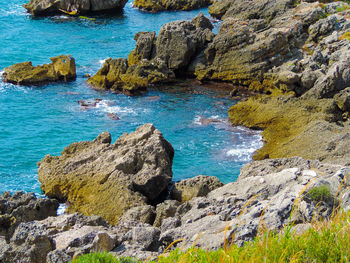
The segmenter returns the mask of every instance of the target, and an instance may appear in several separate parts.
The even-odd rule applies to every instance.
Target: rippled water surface
[[[218,176],[222,182],[228,182],[236,179],[241,166],[249,160],[252,153],[260,144],[260,134],[245,129],[230,126],[227,121],[227,111],[235,102],[227,98],[227,91],[206,89],[191,84],[149,91],[146,95],[134,97],[92,90],[85,84],[84,73],[94,74],[102,64],[104,59],[110,57],[126,57],[135,45],[133,38],[134,34],[140,31],[158,31],[163,24],[174,20],[191,19],[200,11],[182,12],[166,12],[158,14],[144,13],[132,8],[132,3],[128,3],[122,15],[114,17],[96,17],[95,21],[58,16],[51,18],[31,18],[21,6],[26,1],[14,0],[0,1],[0,70],[12,64],[29,60],[36,64],[50,63],[49,57],[70,53],[76,59],[78,79],[74,82],[47,85],[40,87],[26,87],[0,83],[0,192],[20,190],[40,192],[40,184],[37,179],[37,170],[36,163],[49,153],[55,155],[59,154],[65,146],[74,141],[91,140],[103,131],[109,131],[115,141],[122,133],[132,131],[141,124],[152,122],[160,130],[175,149],[175,156],[173,168],[175,181],[201,174]],[[103,99],[94,108],[86,110],[79,107],[78,100],[92,100],[96,98]],[[115,113],[121,118],[118,122],[107,117],[107,113]],[[202,10],[207,16],[207,9]]]

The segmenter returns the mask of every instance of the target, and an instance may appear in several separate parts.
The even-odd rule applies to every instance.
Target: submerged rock
[[[66,12],[72,15],[79,14],[84,14],[96,12],[107,12],[120,13],[128,0],[110,0],[106,1],[98,0],[30,0],[28,3],[23,5],[27,10],[27,11],[33,15],[38,16],[48,15],[63,14]]]
[[[72,56],[68,55],[61,55],[61,56],[49,58],[53,63],[41,65],[34,67],[31,62],[26,62],[15,64],[11,66],[4,69],[4,73],[2,75],[3,81],[15,84],[22,85],[35,85],[44,83],[49,82],[64,81],[68,81],[76,79],[76,73],[75,60]]]
[[[135,0],[134,3],[134,7],[140,8],[140,9],[152,12],[156,12],[168,10],[189,10],[198,9],[202,7],[208,6],[211,2],[210,0],[184,0],[180,1],[168,0]]]
[[[174,151],[171,145],[165,140],[160,132],[151,124],[146,124],[137,128],[135,132],[129,134],[125,133],[113,144],[111,144],[111,135],[106,132],[99,135],[94,141],[74,143],[64,149],[59,157],[55,157],[48,155],[38,164],[38,174],[42,189],[47,196],[70,202],[68,208],[69,212],[78,211],[86,215],[100,215],[114,225],[123,213],[132,207],[145,205],[149,202],[156,201],[162,192],[167,189],[172,177],[172,172],[171,168]]]

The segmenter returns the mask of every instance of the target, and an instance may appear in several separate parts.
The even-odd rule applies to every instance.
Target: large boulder
[[[147,11],[153,12],[157,12],[167,10],[191,10],[196,9],[207,6],[212,2],[209,0],[183,0],[179,1],[171,0],[135,0],[134,2],[134,6]]]
[[[42,189],[48,197],[53,197],[69,202],[68,212],[78,211],[86,215],[100,215],[114,225],[123,213],[132,207],[145,205],[149,202],[154,202],[168,186],[172,177],[172,162],[174,151],[170,143],[165,140],[160,132],[151,124],[146,124],[137,128],[135,132],[129,134],[125,133],[113,144],[111,144],[111,136],[107,132],[100,134],[94,141],[73,143],[62,151],[61,156],[56,157],[48,155],[38,163],[38,174]]]
[[[140,32],[135,35],[136,45],[135,49],[129,53],[128,59],[110,59],[106,60],[103,66],[95,75],[88,79],[88,83],[98,89],[107,89],[113,91],[125,91],[133,93],[138,90],[146,89],[151,84],[159,84],[174,81],[176,77],[193,73],[187,70],[197,53],[204,49],[214,36],[211,31],[213,27],[209,20],[201,13],[191,21],[176,21],[166,24],[161,28],[158,36],[153,32]]]
[[[24,6],[28,12],[36,16],[48,15],[63,14],[63,11],[70,12],[73,14],[85,14],[95,12],[121,12],[127,1],[125,0],[110,0],[106,1],[94,0],[31,0],[26,4]]]
[[[44,83],[48,82],[63,81],[68,81],[76,79],[76,71],[75,60],[72,56],[68,55],[61,55],[61,56],[49,58],[52,62],[48,64],[40,65],[34,67],[31,62],[18,63],[4,69],[4,73],[2,75],[3,81],[15,84],[22,85],[35,85]]]

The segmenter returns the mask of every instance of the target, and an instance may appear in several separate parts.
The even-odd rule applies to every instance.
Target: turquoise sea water
[[[174,181],[195,176],[199,174],[216,175],[225,183],[236,180],[241,166],[250,160],[251,153],[261,145],[259,133],[240,128],[230,126],[227,121],[227,109],[236,102],[227,98],[228,91],[204,89],[191,85],[174,88],[170,87],[163,90],[151,90],[143,96],[132,97],[93,90],[86,85],[83,75],[87,73],[93,74],[101,67],[103,60],[109,57],[126,57],[135,45],[133,38],[134,34],[140,31],[158,31],[163,24],[175,20],[191,19],[202,10],[207,15],[207,9],[188,12],[167,12],[156,14],[145,13],[133,8],[131,1],[127,4],[122,15],[115,17],[97,17],[95,22],[61,16],[49,18],[33,18],[24,11],[22,0],[0,1],[0,70],[12,64],[29,60],[36,64],[50,63],[49,57],[70,53],[76,59],[78,79],[74,82],[45,85],[41,87],[23,87],[4,83],[0,83],[0,192],[20,190],[33,191],[40,194],[40,184],[37,179],[36,163],[49,153],[57,156],[64,147],[75,141],[92,140],[103,131],[110,131],[114,142],[122,133],[132,131],[141,124],[152,122],[160,130],[175,149],[175,156],[173,168]],[[96,98],[102,99],[95,109],[83,110],[77,100],[92,100]],[[122,120],[116,121],[108,118],[107,113],[116,113]],[[202,123],[203,117],[220,120],[210,124]]]

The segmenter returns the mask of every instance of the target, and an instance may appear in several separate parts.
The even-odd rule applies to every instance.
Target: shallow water
[[[166,12],[158,14],[145,13],[132,8],[132,3],[128,3],[122,15],[114,17],[96,17],[96,21],[91,21],[60,16],[49,18],[31,18],[21,6],[26,1],[9,0],[0,2],[0,70],[12,64],[29,60],[36,64],[50,63],[49,57],[70,53],[76,59],[78,79],[74,82],[47,85],[40,87],[26,87],[0,83],[0,192],[20,190],[33,191],[40,194],[36,163],[49,153],[57,156],[64,147],[74,141],[91,140],[103,131],[110,131],[114,142],[122,133],[132,131],[141,124],[151,122],[159,129],[175,149],[175,155],[173,168],[174,180],[188,178],[201,174],[218,176],[224,183],[236,180],[241,166],[250,160],[252,152],[262,145],[259,133],[240,128],[230,126],[227,120],[227,109],[236,102],[228,99],[226,91],[194,87],[189,83],[187,87],[168,88],[150,90],[146,95],[134,97],[92,90],[86,84],[83,75],[87,73],[94,74],[107,57],[126,57],[135,45],[134,34],[140,31],[158,31],[163,24],[174,20],[191,19],[201,11],[207,15],[207,9],[188,12]],[[86,110],[79,107],[78,100],[92,100],[96,98],[102,99],[95,108]],[[117,121],[108,118],[107,113],[116,113],[121,119]],[[211,119],[211,123],[207,123],[206,118]]]

